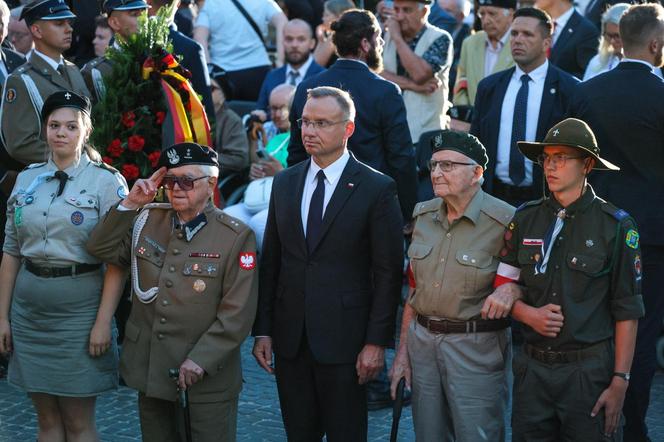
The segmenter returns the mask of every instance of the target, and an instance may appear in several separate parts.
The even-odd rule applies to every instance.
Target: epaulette
[[[539,199],[525,202],[519,206],[516,210],[516,212],[522,211],[523,210],[529,207],[534,207],[540,205],[543,201],[544,203],[545,198],[541,198]]]
[[[499,223],[506,228],[513,217],[513,209],[508,204],[503,202],[499,200],[500,202],[489,204],[481,209],[485,214]]]
[[[143,208],[143,210],[148,209],[163,209],[168,210],[172,208],[172,205],[169,203],[147,203]]]
[[[26,63],[24,64],[13,71],[13,73],[20,74],[21,74],[27,71],[31,66],[29,63]]]
[[[629,214],[625,210],[617,208],[612,204],[608,202],[604,201],[600,204],[601,209],[605,212],[609,214],[615,219],[620,222],[621,222],[627,218],[631,218]]]
[[[45,166],[47,163],[48,162],[43,162],[41,163],[35,163],[27,165],[24,169],[24,170],[33,169]]]
[[[102,161],[103,162],[92,162],[95,166],[105,170],[114,174],[119,173],[120,173],[118,170],[111,166],[107,164]]]
[[[435,198],[430,200],[418,203],[416,205],[413,212],[413,218],[414,218],[424,213],[430,212],[434,212],[438,211],[441,207],[443,203],[442,198]]]
[[[246,224],[237,219],[222,212],[219,212],[216,217],[217,221],[229,227],[236,232],[241,232],[247,228]]]

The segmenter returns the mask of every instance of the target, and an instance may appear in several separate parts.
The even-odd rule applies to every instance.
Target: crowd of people
[[[658,2],[635,5],[608,0],[385,0],[359,3],[349,0],[70,0],[1,1],[0,214],[2,250],[0,269],[0,353],[8,357],[7,382],[28,392],[38,416],[38,441],[96,441],[95,397],[124,383],[137,391],[142,438],[147,441],[235,441],[242,376],[240,345],[253,334],[253,357],[276,381],[287,440],[365,441],[368,411],[390,404],[404,379],[417,440],[505,441],[508,412],[514,441],[648,441],[647,414],[663,318],[664,226],[664,9]],[[117,66],[109,53],[136,37],[141,17],[167,8],[169,47],[185,69],[211,126],[211,146],[190,139],[164,145],[149,174],[137,180],[109,166],[92,144],[94,106],[106,98],[106,82]],[[384,351],[397,350],[389,373]],[[182,409],[177,392],[187,392],[188,405]],[[128,318],[117,308],[131,298]]]

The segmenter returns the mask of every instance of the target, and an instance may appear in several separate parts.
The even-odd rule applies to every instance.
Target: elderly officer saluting
[[[1,123],[2,135],[8,154],[22,164],[27,164],[45,161],[47,149],[45,141],[40,137],[41,129],[40,115],[42,106],[47,97],[57,91],[66,90],[89,97],[90,94],[77,67],[63,58],[62,54],[72,45],[72,30],[71,21],[76,17],[63,0],[36,0],[23,7],[21,20],[25,19],[33,38],[35,47],[29,58],[28,62],[9,75],[5,85],[1,111]]]
[[[214,207],[210,202],[217,180],[219,169],[216,152],[192,142],[173,145],[162,153],[158,170],[148,179],[138,180],[124,200],[110,211],[94,230],[88,243],[90,253],[107,262],[131,268],[131,279],[134,296],[132,309],[126,327],[120,370],[126,383],[139,391],[139,410],[143,441],[179,441],[175,385],[169,378],[169,368],[179,368],[179,387],[188,389],[193,437],[197,441],[234,441],[235,435],[238,397],[241,387],[240,345],[248,334],[255,316],[257,299],[255,238],[248,227]],[[160,184],[165,188],[170,204],[150,204]]]
[[[116,39],[127,40],[138,31],[138,18],[142,12],[150,7],[144,0],[105,0],[103,4],[103,11],[107,16],[109,25]],[[94,92],[94,99],[96,103],[102,98],[105,93],[104,77],[110,76],[113,66],[112,62],[105,56],[101,56],[87,63],[81,71],[87,86],[91,92]]]
[[[584,121],[570,118],[559,123],[550,130],[542,143],[518,142],[519,149],[527,157],[541,165],[552,196],[524,204],[516,213],[506,232],[496,283],[500,288],[486,300],[489,305],[500,297],[504,287],[522,287],[522,299],[514,302],[512,317],[524,324],[524,351],[514,359],[514,391],[512,424],[514,441],[543,441],[572,440],[587,441],[622,440],[620,419],[622,407],[629,380],[636,335],[637,321],[644,313],[641,291],[641,258],[636,224],[626,212],[597,197],[586,179],[591,170],[620,170],[616,166],[601,158],[594,134]],[[503,304],[492,310],[499,317],[510,310]]]
[[[392,390],[402,376],[413,389],[413,415],[415,431],[418,440],[500,441],[505,437],[504,417],[507,405],[508,391],[506,367],[511,355],[509,321],[505,319],[491,320],[481,318],[484,300],[492,291],[504,231],[514,213],[514,207],[483,192],[481,188],[482,176],[488,162],[486,150],[477,138],[469,134],[444,130],[432,139],[431,180],[436,198],[417,205],[414,212],[415,226],[409,251],[412,273],[410,295],[404,310],[400,343],[392,370]]]

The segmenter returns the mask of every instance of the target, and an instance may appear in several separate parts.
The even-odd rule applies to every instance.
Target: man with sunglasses
[[[126,327],[120,366],[121,374],[127,385],[138,390],[138,405],[143,441],[184,441],[181,410],[176,400],[177,389],[169,375],[169,368],[179,369],[178,386],[188,391],[193,440],[208,441],[235,441],[238,399],[242,383],[240,360],[240,345],[248,334],[255,316],[257,299],[256,253],[254,234],[247,226],[214,207],[210,201],[216,186],[219,169],[216,151],[194,143],[181,143],[162,151],[158,170],[148,179],[138,180],[124,200],[109,211],[94,230],[88,244],[89,252],[104,261],[131,269],[133,304]],[[151,204],[160,185],[165,188],[170,204]]]
[[[514,441],[539,440],[580,440],[587,441],[622,440],[621,410],[629,382],[638,320],[645,313],[641,293],[642,266],[636,223],[626,212],[597,197],[587,181],[587,175],[593,170],[620,170],[601,156],[594,134],[584,121],[569,118],[551,128],[542,143],[518,142],[519,149],[528,158],[542,166],[551,196],[520,206],[505,232],[495,284],[499,288],[486,300],[492,315],[502,317],[511,312],[513,318],[523,324],[524,347],[514,360],[514,381],[512,423]],[[521,298],[512,304],[513,297],[505,294],[519,292]]]
[[[481,185],[488,160],[485,148],[475,136],[466,133],[444,130],[432,138],[431,180],[436,198],[416,205],[414,213],[415,225],[408,254],[411,259],[411,289],[404,309],[399,346],[392,369],[392,393],[402,376],[413,392],[412,401],[415,433],[418,440],[482,440],[499,441],[505,438],[504,416],[507,408],[508,388],[507,368],[511,357],[511,337],[508,319],[486,320],[481,317],[484,300],[491,293],[504,231],[514,213],[514,207],[482,191]]]

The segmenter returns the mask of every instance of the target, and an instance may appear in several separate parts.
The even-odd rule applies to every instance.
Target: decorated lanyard
[[[25,192],[26,195],[32,195],[35,191],[38,186],[54,177],[54,172],[46,172],[37,176],[31,183],[28,187]],[[27,201],[28,198],[25,199],[28,204],[33,200]]]
[[[541,257],[535,267],[535,275],[546,273],[547,266],[554,243],[555,239],[562,229],[564,224],[564,220],[566,216],[566,212],[564,208],[556,212],[556,220],[549,228],[541,246]]]

